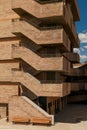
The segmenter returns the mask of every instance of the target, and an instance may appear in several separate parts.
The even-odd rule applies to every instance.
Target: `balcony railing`
[[[85,83],[81,83],[79,82],[77,83],[71,83],[71,91],[78,91],[85,90],[86,86],[85,87]]]
[[[64,53],[64,55],[67,59],[73,63],[79,63],[80,61],[80,57],[78,53]]]
[[[70,75],[75,76],[79,76],[77,77],[83,76],[87,76],[87,72],[85,68],[85,70],[83,70],[80,68],[81,69],[77,68],[75,69],[71,69],[70,74]]]
[[[75,76],[80,76],[81,73],[80,73],[79,69],[71,69],[70,74],[70,75]]]

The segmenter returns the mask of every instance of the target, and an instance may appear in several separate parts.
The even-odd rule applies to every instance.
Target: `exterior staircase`
[[[25,119],[25,117],[31,120],[33,118],[50,118],[51,120],[51,124],[54,124],[54,116],[52,115],[50,115],[40,107],[28,98],[24,96],[15,96],[11,97],[11,98],[9,102],[9,120],[12,121],[13,121],[13,118],[20,118],[18,117],[23,118],[24,117]]]
[[[33,0],[34,1],[30,0],[21,1],[19,0],[20,1],[14,0],[12,2],[12,6],[14,7],[12,7],[14,10],[18,8],[21,8],[25,10],[29,13],[36,17],[41,18],[47,17],[58,16],[59,14],[59,16],[63,15],[64,11],[64,8],[63,3],[64,5],[63,1],[55,3],[54,4],[52,0],[52,3],[48,3],[48,1],[44,3],[47,3],[45,4],[41,4],[37,1]],[[60,12],[60,14],[58,13],[57,15],[57,12]],[[36,8],[36,10],[33,9]]]
[[[54,29],[53,28],[51,29],[52,28],[48,29],[50,28],[43,30],[39,29],[28,22],[24,20],[21,21],[19,20],[15,22],[13,22],[13,33],[16,34],[21,33],[28,38],[34,42],[38,45],[44,45],[51,44],[49,45],[53,44],[60,45],[62,46],[69,51],[70,51],[70,42],[68,37],[65,31],[64,32],[64,28],[60,26],[58,28]]]
[[[11,82],[15,83],[13,82],[19,83],[23,85],[37,96],[43,96],[52,97],[50,96],[57,97],[62,97],[67,95],[70,94],[70,83],[60,83],[62,82],[58,83],[42,83],[37,79],[33,76],[31,74],[20,71],[12,71],[12,76],[8,77],[0,76],[0,81],[3,82],[9,82],[13,83]]]
[[[51,71],[52,70],[57,71],[61,71],[68,72],[69,70],[68,66],[67,68],[68,61],[65,57],[61,56],[62,57],[47,57],[43,58],[41,57],[31,50],[25,47],[21,46],[17,47],[19,46],[15,47],[17,46],[13,46],[12,54],[12,58],[20,58],[30,65],[38,71],[43,71],[47,70]],[[61,67],[60,65],[61,63]]]
[[[70,84],[68,83],[52,83],[54,84],[50,83],[52,84],[48,83],[45,83],[41,84],[40,81],[33,76],[31,74],[19,71],[14,71],[13,74],[12,78],[13,76],[13,82],[18,82],[22,84],[28,89],[36,95],[39,96],[46,96],[50,97],[51,96],[58,97],[62,97],[68,95],[70,92]]]
[[[72,42],[75,47],[79,47],[79,41],[78,37],[76,33],[75,25],[72,23],[70,22],[73,20],[72,11],[74,10],[71,10],[70,6],[68,6],[63,0],[55,1],[57,2],[53,1],[50,1],[50,4],[48,1],[42,2],[34,0],[33,1],[31,0],[26,0],[22,2],[21,0],[17,1],[18,0],[13,0],[12,2],[12,6],[13,10],[17,13],[20,13],[20,11],[22,16],[26,14],[23,12],[27,11],[26,12],[34,17],[43,21],[48,21],[49,19],[49,22],[53,23],[55,21],[56,21],[55,23],[60,24],[60,23],[64,26],[66,27],[67,24],[67,29],[65,30],[69,30],[66,32],[72,34],[70,35],[70,39],[72,39]],[[76,0],[75,0],[71,3],[75,5],[75,7],[77,7],[77,3]],[[67,16],[72,16],[72,18],[71,18]],[[32,9],[35,8],[35,10]],[[75,41],[75,45],[74,43]],[[77,10],[76,11],[77,13]]]

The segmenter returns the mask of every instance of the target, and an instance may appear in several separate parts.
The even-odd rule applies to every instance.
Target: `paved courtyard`
[[[87,130],[87,105],[85,104],[77,104],[79,105],[73,104],[69,104],[71,105],[67,105],[61,112],[60,111],[56,117],[55,121],[56,119],[56,121],[54,126],[41,126],[33,125],[35,126],[31,125],[26,125],[14,124],[6,122],[6,119],[5,118],[0,120],[0,130]]]

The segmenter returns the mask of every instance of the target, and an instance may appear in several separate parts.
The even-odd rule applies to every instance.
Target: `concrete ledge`
[[[51,125],[51,119],[49,118],[32,118],[31,123],[34,124],[42,124]]]
[[[19,117],[13,117],[12,122],[15,123],[29,123],[30,121],[30,119],[29,118]]]

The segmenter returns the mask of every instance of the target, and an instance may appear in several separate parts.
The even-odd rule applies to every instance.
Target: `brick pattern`
[[[27,63],[37,70],[41,70],[42,71],[47,70],[52,71],[50,70],[54,70],[58,71],[56,70],[65,71],[66,72],[70,70],[70,67],[68,65],[70,64],[68,60],[62,56],[61,57],[57,57],[53,58],[55,57],[51,58],[52,57],[48,58],[43,58],[38,55],[29,49],[28,49],[24,47],[15,47],[12,52],[13,57],[16,58],[21,58],[22,59]],[[31,60],[33,59],[33,61]],[[31,58],[32,56],[32,59]],[[36,64],[37,63],[39,64]]]
[[[62,101],[63,98],[61,98],[70,94],[70,84],[68,83],[51,84],[41,84],[39,80],[38,80],[34,77],[35,75],[28,74],[27,72],[25,73],[22,67],[23,61],[24,60],[28,65],[28,67],[32,66],[32,68],[34,67],[33,71],[37,71],[37,72],[42,70],[49,71],[47,70],[54,71],[60,71],[69,72],[71,68],[71,64],[70,61],[62,56],[57,58],[42,58],[36,55],[34,52],[19,49],[20,48],[22,48],[18,46],[22,46],[22,41],[24,45],[26,41],[27,40],[23,39],[23,34],[29,40],[27,44],[29,47],[30,41],[32,41],[31,44],[37,45],[35,46],[31,46],[31,49],[34,50],[38,51],[37,47],[38,48],[42,47],[44,45],[52,45],[53,47],[54,43],[60,49],[61,53],[66,52],[70,52],[71,50],[71,45],[72,43],[72,48],[74,47],[78,47],[79,43],[75,28],[75,27],[72,21],[73,21],[72,12],[68,7],[66,9],[66,4],[63,2],[41,4],[37,2],[34,0],[23,0],[25,1],[17,0],[4,0],[0,0],[0,31],[1,29],[0,38],[0,91],[0,108],[1,116],[4,117],[9,116],[9,120],[12,121],[13,116],[21,116],[30,118],[35,117],[44,117],[44,116],[43,112],[38,111],[39,109],[34,108],[30,103],[25,101],[19,94],[22,95],[23,91],[23,87],[20,86],[20,92],[19,90],[19,86],[14,84],[15,82],[16,84],[20,83],[29,90],[33,93],[38,96],[44,96],[49,97],[48,101],[48,103],[50,99],[53,102],[50,97],[55,97],[59,98],[60,97],[60,103],[59,107],[62,108],[63,105],[64,107],[64,100]],[[64,26],[60,28],[54,28],[41,30],[40,28],[36,27],[37,24],[37,27],[40,21],[42,20],[37,18],[44,18],[44,21],[51,24],[51,22],[55,24],[61,23]],[[22,11],[26,12],[27,10],[28,15],[32,14],[31,15],[30,19],[32,19],[34,23],[34,24],[27,22],[24,18],[20,20],[20,16],[12,10],[13,9],[22,13]],[[14,44],[19,50],[14,51],[13,43]],[[2,104],[5,103],[9,104],[9,111],[6,105]],[[76,4],[74,0],[74,5],[76,8]],[[16,8],[20,8],[20,10],[16,10]],[[51,114],[54,114],[53,110],[52,110]],[[20,68],[20,62],[21,63],[21,70]],[[17,40],[14,40],[16,36]],[[20,69],[21,71],[17,71]],[[14,55],[15,52],[15,57]]]
[[[19,93],[18,89],[19,91],[18,86],[19,85],[12,85],[8,84],[10,85],[0,85],[0,103],[8,103],[9,102],[9,98],[14,95],[18,95]]]
[[[75,16],[73,16],[71,8],[66,3],[62,2],[58,2],[53,4],[54,3],[48,4],[42,4],[42,5],[35,1],[30,0],[26,0],[26,1],[22,3],[22,2],[15,0],[12,1],[13,9],[20,8],[26,11],[30,14],[31,14],[36,17],[39,18],[43,18],[55,16],[53,17],[55,18],[56,15],[58,18],[58,19],[56,18],[55,20],[59,22],[60,23],[65,24],[67,26],[68,23],[69,27],[71,30],[70,32],[72,36],[70,36],[70,38],[75,47],[78,47],[79,45],[79,41],[76,33],[75,26],[72,21],[74,20],[73,17]],[[78,2],[74,1],[74,5],[76,8],[74,9],[78,8],[77,3]],[[79,20],[79,10],[77,10],[78,18]],[[27,5],[31,5],[32,6],[27,6]],[[69,3],[72,4],[72,3],[73,2]],[[75,13],[74,10],[73,12]],[[35,11],[34,9],[35,7]],[[51,20],[52,22],[52,19]]]
[[[12,96],[14,97],[10,98],[9,103],[9,120],[12,121],[13,117],[25,117],[30,119],[34,117],[46,117],[36,109],[30,104],[24,100],[21,96],[17,97],[18,96]]]
[[[50,97],[51,96],[56,97],[54,96],[58,97],[56,96],[60,97],[70,94],[70,84],[66,83],[62,83],[58,84],[55,83],[55,84],[48,83],[47,85],[47,83],[43,84],[39,83],[41,82],[35,78],[35,77],[28,73],[27,74],[23,72],[15,72],[14,75],[14,79],[13,80],[14,82],[18,82],[22,83],[25,87],[33,92],[38,96],[49,96]]]
[[[12,7],[11,0],[8,0],[8,3],[7,0],[0,0],[0,23],[1,21],[2,20],[7,20],[8,22],[8,19],[10,19],[18,17],[18,16],[12,9]],[[4,3],[4,4],[3,5],[3,3]],[[8,30],[9,30],[9,29],[8,28]],[[5,22],[6,22],[6,21],[5,21]]]
[[[1,118],[5,118],[6,117],[8,113],[7,114],[8,109],[7,106],[8,108],[7,104],[2,103],[2,105],[0,102],[0,116]]]
[[[50,29],[44,30],[40,30],[35,27],[29,23],[25,21],[15,21],[17,22],[13,22],[13,27],[14,25],[13,32],[20,32],[33,41],[37,44],[39,45],[43,44],[41,45],[45,44],[43,45],[50,44],[54,44],[52,43],[56,44],[60,43],[59,44],[65,43],[64,42],[68,44],[66,41],[63,41],[63,35],[64,29],[63,28],[59,29],[52,29],[48,30]],[[66,40],[68,40],[68,37],[66,37]]]
[[[50,17],[54,16],[58,16],[59,14],[59,16],[63,15],[63,10],[64,12],[63,6],[63,2],[53,3],[55,4],[51,3],[53,4],[44,4],[42,5],[35,1],[29,0],[22,1],[12,0],[13,9],[14,8],[21,8],[25,10],[34,16],[38,17],[39,18]],[[28,6],[29,5],[31,6]]]

